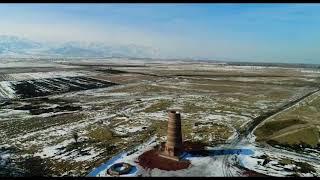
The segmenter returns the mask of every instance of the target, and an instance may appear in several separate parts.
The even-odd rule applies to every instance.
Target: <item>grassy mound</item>
[[[263,125],[259,127],[255,130],[254,134],[257,138],[257,141],[265,140],[269,138],[268,137],[281,130],[288,127],[299,124],[303,124],[307,123],[303,121],[298,119],[287,119],[289,120],[274,121],[270,121],[263,124]]]
[[[299,128],[298,130],[294,130],[278,135],[270,137],[270,140],[277,144],[283,144],[291,146],[294,145],[303,145],[307,146],[316,147],[319,141],[319,133],[316,127],[314,127],[308,126],[310,127]]]
[[[288,120],[274,121],[267,122],[256,129],[254,133],[257,138],[256,140],[261,142],[264,141],[270,144],[274,144],[290,146],[302,145],[312,147],[317,147],[319,140],[319,132],[316,126],[312,126],[312,124],[308,124],[304,121],[297,119],[286,119]]]

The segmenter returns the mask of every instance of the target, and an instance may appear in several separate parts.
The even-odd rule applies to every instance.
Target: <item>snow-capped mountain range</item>
[[[159,57],[159,52],[157,49],[150,47],[137,45],[133,44],[123,45],[109,45],[104,43],[94,42],[78,42],[52,43],[42,43],[38,42],[28,39],[15,36],[0,35],[0,57],[36,57],[34,56],[43,57],[135,57],[139,58],[148,57]]]

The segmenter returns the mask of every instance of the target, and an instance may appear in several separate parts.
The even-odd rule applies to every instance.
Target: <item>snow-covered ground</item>
[[[11,154],[9,151],[10,150],[3,150],[1,149],[5,149],[9,147],[11,147],[7,144],[3,144],[5,145],[0,145],[0,166],[4,166],[7,162]]]
[[[105,81],[100,80],[88,77],[89,75],[93,75],[95,74],[88,71],[54,71],[52,72],[45,72],[27,73],[23,73],[7,74],[6,78],[13,80],[8,81],[0,81],[0,99],[12,99],[17,98],[32,97],[36,96],[40,92],[43,94],[57,94],[67,92],[72,88],[72,89],[82,90],[86,89],[99,88],[108,86]],[[29,90],[21,89],[21,86],[17,87],[17,86],[22,84],[23,89],[25,87],[31,88]],[[23,92],[19,94],[15,93],[19,91],[19,90]]]
[[[129,163],[137,169],[134,173],[130,173],[125,175],[120,175],[124,177],[129,176],[154,176],[152,177],[162,176],[166,177],[171,176],[180,176],[182,177],[189,176],[193,177],[198,176],[204,177],[217,176],[225,176],[223,168],[225,155],[220,155],[218,154],[210,156],[197,156],[186,152],[182,155],[184,160],[189,160],[191,164],[187,169],[172,171],[161,170],[156,168],[154,169],[145,169],[140,166],[137,162],[138,157],[143,153],[154,148],[155,145],[159,144],[159,142],[155,140],[155,137],[152,137],[149,141],[135,148],[130,152],[123,152],[111,159],[105,163],[94,169],[87,175],[90,177],[106,177],[110,176],[106,172],[113,164],[122,162]],[[208,147],[208,150],[217,151],[223,150],[223,146],[216,147]],[[230,169],[231,173],[238,174],[239,170],[235,168],[234,169]]]
[[[15,92],[12,87],[12,85],[10,81],[1,81],[0,84],[0,101],[2,97],[4,99],[10,98],[9,99],[16,97],[15,96]]]
[[[316,156],[304,155],[297,153],[285,150],[278,149],[273,147],[260,147],[253,143],[254,144],[247,144],[242,147],[252,149],[256,154],[249,156],[240,155],[238,158],[241,166],[262,174],[265,174],[271,176],[281,177],[286,176],[290,176],[297,173],[301,176],[317,176],[320,172],[320,166],[318,163],[320,159]],[[315,168],[316,172],[302,173],[294,172],[297,171],[293,168],[301,169],[302,168],[294,164],[285,164],[278,163],[284,159],[288,159],[294,162],[300,162],[307,163]],[[265,164],[263,164],[265,160],[262,156],[267,156],[270,160]]]
[[[90,177],[99,177],[110,176],[106,173],[109,167],[116,163],[123,162],[124,162],[128,163],[136,167],[138,169],[133,173],[131,173],[123,176],[136,176],[144,172],[143,168],[142,168],[136,163],[136,159],[144,152],[152,149],[158,142],[154,139],[156,139],[155,135],[154,137],[152,137],[146,142],[137,147],[133,150],[131,151],[137,151],[133,153],[129,155],[128,156],[128,152],[122,152],[118,155],[104,163],[98,167],[93,169],[88,175]]]
[[[6,74],[10,77],[7,77],[17,81],[26,80],[36,79],[49,78],[69,77],[86,76],[90,75],[94,75],[95,74],[89,71],[52,71],[50,72],[42,72],[24,73],[20,73]]]
[[[64,65],[56,63],[55,63],[52,61],[43,61],[28,59],[30,60],[19,60],[21,59],[15,60],[7,60],[1,59],[0,62],[0,68],[17,68],[34,67],[51,67],[58,68],[56,67],[63,68],[73,68],[78,66],[76,66]]]
[[[81,151],[87,152],[86,153],[86,155],[81,154],[79,149],[75,149],[69,152],[67,152],[64,150],[69,144],[74,143],[74,139],[68,139],[58,144],[51,146],[45,146],[42,150],[42,151],[35,153],[34,156],[39,156],[42,158],[48,158],[60,160],[82,161],[92,160],[94,157],[98,156],[100,152],[97,152],[92,148],[81,149]]]
[[[225,176],[225,156],[220,155],[206,157],[184,156],[193,164],[187,169],[174,172],[164,171],[157,169],[147,172],[134,162],[139,155],[157,143],[151,140],[138,147],[138,151],[130,155],[123,153],[118,149],[110,152],[103,145],[101,149],[101,140],[93,141],[84,141],[85,147],[81,151],[73,146],[72,132],[77,131],[80,137],[79,141],[90,137],[90,132],[100,128],[109,130],[118,135],[124,135],[111,144],[122,149],[140,143],[142,133],[148,133],[154,123],[165,125],[167,118],[166,110],[172,108],[181,109],[183,122],[188,122],[190,126],[194,127],[195,122],[205,122],[197,127],[215,127],[215,125],[225,125],[230,131],[225,138],[227,144],[237,137],[237,128],[249,122],[262,111],[273,108],[286,101],[286,97],[279,97],[275,100],[271,100],[271,95],[285,89],[289,97],[294,97],[303,94],[310,89],[304,88],[272,86],[262,89],[244,85],[238,86],[233,83],[227,83],[202,90],[201,86],[211,86],[215,81],[202,81],[174,78],[159,78],[159,81],[147,80],[139,80],[133,83],[97,89],[83,90],[75,92],[69,92],[57,95],[50,95],[47,103],[37,102],[31,102],[42,108],[54,108],[61,104],[76,105],[83,109],[75,111],[57,111],[33,115],[27,110],[13,110],[17,106],[21,106],[20,100],[13,100],[17,104],[0,106],[0,126],[9,127],[22,127],[22,131],[13,128],[17,133],[10,133],[8,129],[0,130],[1,141],[0,146],[6,144],[28,151],[35,152],[33,155],[51,159],[54,162],[62,160],[70,165],[81,164],[76,166],[83,172],[71,172],[72,175],[78,175],[85,172],[90,165],[113,154],[121,153],[114,158],[114,162],[126,161],[138,167],[127,176],[135,176],[139,174],[146,176]],[[87,70],[67,71],[55,70],[51,72],[9,73],[7,77],[3,77],[0,83],[0,97],[17,97],[12,87],[13,81],[2,81],[6,78],[17,80],[27,80],[43,78],[86,76],[97,75],[96,72]],[[173,65],[166,64],[158,67],[144,68],[151,71],[162,69],[167,66],[168,70],[185,69],[200,71],[204,70],[227,71],[256,71],[260,70],[267,71],[267,68],[235,67],[216,65]],[[109,161],[101,167],[97,168],[96,175],[104,175],[106,169],[110,166]],[[243,156],[243,162],[248,168],[255,167],[250,165],[251,160],[249,156]],[[211,133],[208,141],[220,140],[219,134]],[[237,80],[245,82],[259,80],[255,78],[238,78]],[[201,140],[206,139],[194,133],[191,138]],[[40,82],[53,85],[50,80]],[[10,153],[6,151],[4,157],[9,157]],[[217,146],[216,149],[223,149],[225,146]],[[236,170],[232,169],[232,174],[238,174]],[[124,67],[123,69],[134,69],[134,67]],[[73,82],[80,83],[79,77]],[[105,74],[105,79],[113,75]],[[59,176],[68,172],[58,172]],[[138,72],[142,67],[135,67]],[[47,86],[40,89],[46,91]],[[245,146],[242,148],[255,148]],[[302,81],[308,81],[308,79],[302,79]],[[52,169],[56,168],[54,163]],[[34,128],[37,124],[40,127]],[[254,149],[255,152],[261,149]],[[84,85],[88,81],[83,81]],[[198,129],[194,128],[190,132]],[[70,147],[67,152],[66,147]]]
[[[19,117],[27,117],[29,115],[29,111],[27,110],[20,110],[4,109],[0,109],[0,121],[11,120],[14,118]]]
[[[125,125],[121,125],[113,129],[115,130],[117,134],[124,135],[128,134],[129,133],[133,133],[138,132],[142,130],[142,127],[141,126],[131,127],[133,126],[127,127],[123,126]]]

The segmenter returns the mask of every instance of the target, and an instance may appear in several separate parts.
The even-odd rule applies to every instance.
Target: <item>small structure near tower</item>
[[[165,158],[169,158],[170,159],[179,161],[179,157],[181,154],[181,153],[183,150],[182,134],[181,127],[181,117],[179,112],[175,110],[169,110],[168,115],[169,117],[168,122],[167,137],[167,141],[165,145],[164,150],[163,152],[159,153],[159,155]]]

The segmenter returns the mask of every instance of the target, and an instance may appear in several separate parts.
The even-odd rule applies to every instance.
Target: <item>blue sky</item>
[[[316,63],[320,63],[320,4],[53,4],[0,4],[0,34],[16,35],[40,41],[99,41],[111,44],[134,44],[148,46],[158,49],[163,57],[200,57],[221,60],[235,60],[269,62]]]

